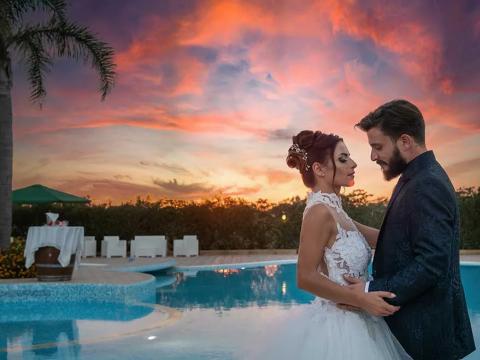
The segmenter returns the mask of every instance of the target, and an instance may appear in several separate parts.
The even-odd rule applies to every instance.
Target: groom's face
[[[407,163],[402,156],[396,144],[389,136],[384,134],[379,128],[375,127],[367,131],[368,140],[371,147],[371,160],[376,162],[381,167],[385,180],[390,180],[401,174],[407,166]]]

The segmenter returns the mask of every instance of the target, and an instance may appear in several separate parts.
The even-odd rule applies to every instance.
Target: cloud
[[[449,165],[445,168],[446,172],[452,177],[455,177],[465,173],[468,173],[477,171],[480,167],[480,158],[475,158],[471,159],[457,162]]]
[[[130,175],[126,175],[119,174],[112,176],[117,180],[133,180],[131,176]]]
[[[231,186],[219,187],[207,184],[208,183],[193,183],[187,184],[185,183],[181,184],[176,179],[165,181],[160,179],[156,179],[152,182],[159,187],[163,192],[167,193],[169,198],[192,199],[197,199],[210,198],[216,195],[229,196],[246,196],[256,194],[261,190],[261,186],[245,187]]]
[[[139,161],[140,165],[147,167],[153,167],[158,168],[174,173],[181,175],[192,176],[191,172],[184,168],[184,167],[172,164],[163,163],[159,163],[154,161]]]
[[[270,131],[270,132],[268,136],[269,140],[286,140],[291,141],[293,136],[300,132],[292,129],[278,129]]]
[[[297,178],[296,173],[292,171],[286,171],[274,169],[264,168],[243,168],[242,173],[246,175],[253,180],[258,180],[262,177],[266,179],[269,185],[273,185],[289,183]]]
[[[228,187],[220,189],[219,189],[218,193],[224,196],[240,197],[257,196],[262,189],[262,187],[258,185],[257,186],[245,187]]]
[[[48,78],[48,97],[42,111],[28,102],[28,86],[22,65],[14,64],[14,85],[15,184],[40,181],[58,185],[80,176],[86,188],[100,198],[115,196],[119,199],[150,193],[154,196],[204,197],[217,192],[279,199],[303,192],[303,187],[290,180],[297,175],[284,170],[284,157],[292,136],[305,128],[341,134],[352,153],[367,160],[358,167],[368,166],[368,149],[363,133],[352,127],[357,121],[379,105],[394,98],[407,98],[419,106],[426,118],[428,145],[460,163],[468,157],[459,147],[451,148],[453,142],[470,141],[469,155],[479,151],[480,121],[478,115],[480,72],[477,64],[480,51],[480,4],[466,0],[452,2],[424,1],[397,2],[320,0],[282,1],[193,0],[183,3],[175,0],[123,2],[119,3],[86,1],[72,3],[71,15],[116,48],[119,77],[115,88],[105,102],[99,102],[96,73],[82,64],[59,61]],[[366,175],[356,185],[376,194],[381,191]],[[475,176],[462,176],[462,184],[477,179],[478,170],[473,170]],[[454,173],[465,174],[460,168],[453,166]],[[152,176],[160,183],[152,185]]]
[[[135,200],[138,196],[145,197],[149,196],[153,199],[158,199],[162,197],[162,193],[156,187],[129,182],[102,178],[76,178],[74,179],[69,179],[59,182],[52,187],[63,191],[81,196],[88,196],[92,199],[94,203],[103,203],[111,201],[114,204]]]
[[[161,190],[168,193],[173,197],[180,195],[190,197],[201,197],[207,194],[211,194],[215,191],[215,187],[202,183],[181,184],[175,179],[166,181],[159,179],[154,179],[153,184],[157,185]]]

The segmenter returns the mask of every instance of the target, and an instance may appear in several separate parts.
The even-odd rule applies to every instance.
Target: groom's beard
[[[401,156],[399,151],[397,147],[395,147],[392,157],[389,160],[388,164],[381,160],[377,161],[377,164],[386,166],[387,164],[388,168],[383,167],[382,170],[385,180],[389,181],[394,178],[401,174],[405,170],[407,163]]]

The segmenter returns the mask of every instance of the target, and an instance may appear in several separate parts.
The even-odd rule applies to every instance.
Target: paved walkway
[[[460,255],[461,261],[478,262],[480,263],[480,255]]]
[[[257,255],[206,255],[191,257],[168,257],[164,258],[160,257],[152,258],[137,258],[131,262],[126,258],[113,258],[109,259],[103,258],[90,258],[82,259],[81,263],[87,266],[99,266],[97,267],[107,266],[111,268],[131,266],[133,267],[149,265],[167,262],[174,260],[175,262],[175,266],[183,267],[192,266],[203,266],[229,264],[235,264],[281,260],[294,260],[298,257],[295,255],[284,255],[280,254],[268,255],[261,254]]]
[[[174,260],[177,267],[202,266],[228,264],[236,264],[254,262],[259,262],[279,260],[295,260],[298,255],[280,254],[258,254],[256,255],[204,255],[192,257],[168,257],[164,258],[160,257],[154,258],[137,258],[133,261],[130,261],[126,258],[113,258],[109,259],[103,258],[90,258],[82,259],[82,264],[90,264],[90,266],[96,266],[93,264],[103,265],[107,265],[113,268],[117,267],[149,265]],[[480,255],[461,255],[461,261],[480,262]]]

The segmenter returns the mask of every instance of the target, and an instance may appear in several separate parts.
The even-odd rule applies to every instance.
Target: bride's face
[[[319,174],[327,183],[332,184],[336,187],[342,187],[344,186],[349,187],[354,185],[354,181],[355,169],[357,165],[350,156],[350,154],[345,144],[341,140],[336,146],[333,155],[333,160],[334,158],[336,169],[334,178],[334,167],[330,158],[328,161],[328,165],[320,166]]]

